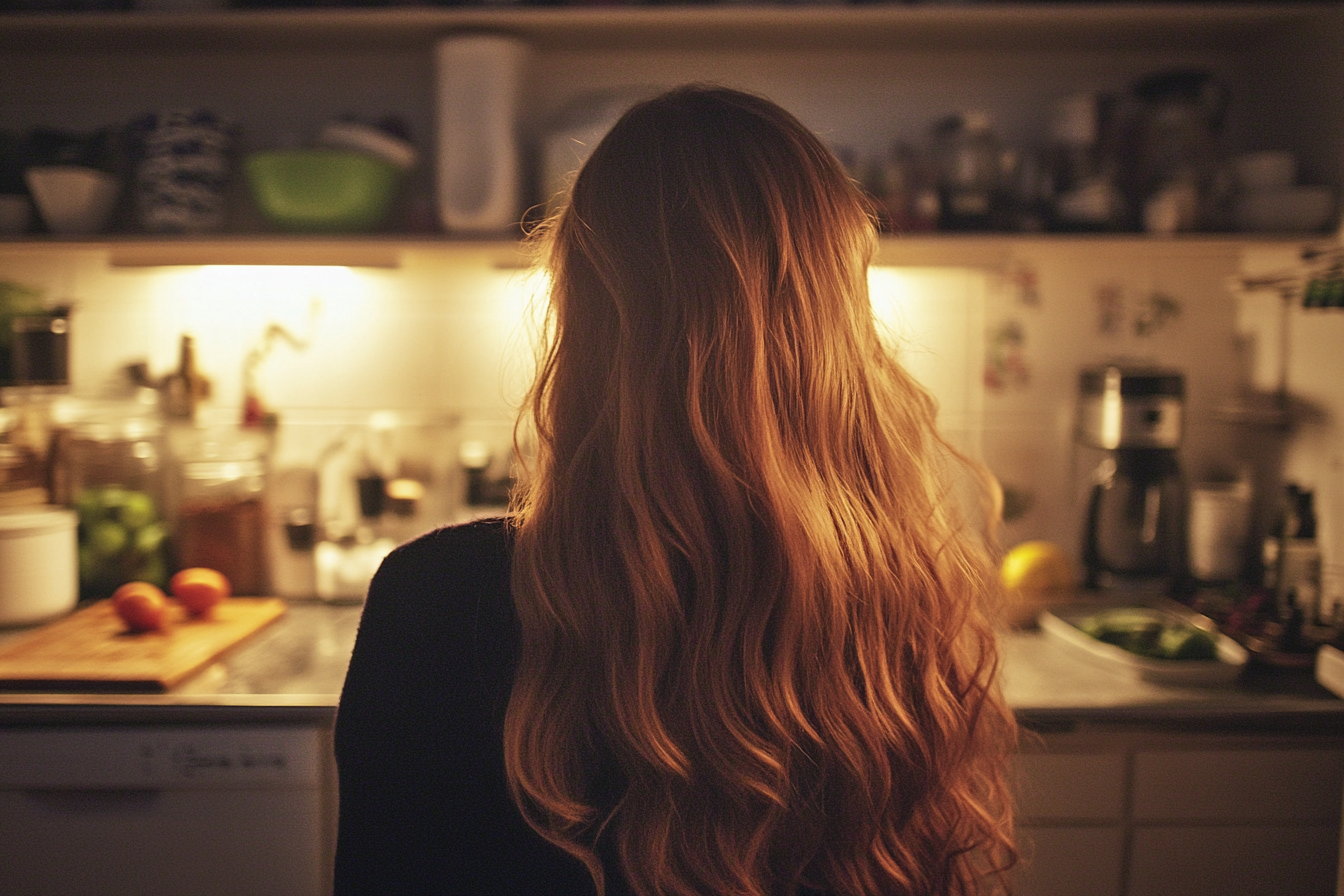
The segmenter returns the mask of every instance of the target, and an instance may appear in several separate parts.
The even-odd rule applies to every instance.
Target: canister
[[[267,531],[268,512],[266,498],[268,455],[266,440],[249,438],[247,432],[222,428],[218,430],[204,430],[174,446],[180,473],[176,486],[180,499],[176,507],[175,538],[178,567],[210,567],[228,577],[234,595],[263,595],[269,590]]]
[[[60,438],[53,500],[73,507],[79,515],[79,573],[83,598],[108,597],[118,586],[134,579],[165,586],[167,570],[166,523],[163,512],[162,425],[153,408],[133,402],[90,402],[81,407]]]
[[[71,612],[78,600],[76,513],[50,504],[0,509],[0,626],[13,626],[32,624]]]

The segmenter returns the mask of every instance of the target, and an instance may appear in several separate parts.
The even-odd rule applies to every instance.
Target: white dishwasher
[[[0,729],[0,892],[9,896],[214,896],[318,896],[329,887],[329,851],[323,807],[325,731],[312,725],[144,726]]]

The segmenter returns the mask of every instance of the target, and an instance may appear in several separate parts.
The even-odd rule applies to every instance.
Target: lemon
[[[1075,587],[1076,579],[1072,563],[1060,547],[1052,542],[1041,540],[1023,542],[1011,549],[1003,559],[1000,570],[1001,581],[1005,588],[1025,594],[1038,594],[1048,591],[1069,589]]]
[[[1069,599],[1077,581],[1071,561],[1059,546],[1049,541],[1035,540],[1017,545],[1005,555],[1000,568],[1000,579],[1008,595],[1007,620],[1010,625],[1018,627],[1034,627],[1041,611],[1050,605]]]

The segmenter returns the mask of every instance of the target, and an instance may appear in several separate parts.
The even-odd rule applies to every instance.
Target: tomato
[[[170,580],[169,587],[172,594],[190,614],[198,616],[208,615],[214,607],[231,595],[231,585],[227,577],[214,569],[202,567],[193,567],[180,570]]]
[[[148,582],[134,581],[124,584],[115,590],[111,598],[115,611],[131,631],[138,632],[164,629],[167,606],[167,598],[159,588]]]

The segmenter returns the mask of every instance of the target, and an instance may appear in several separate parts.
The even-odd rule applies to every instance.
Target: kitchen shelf
[[[475,259],[497,268],[518,268],[526,265],[526,253],[520,241],[504,239],[492,240],[406,235],[327,236],[257,234],[200,237],[114,236],[109,237],[0,239],[0,258],[7,254],[41,255],[56,258],[74,253],[105,252],[109,267],[124,268],[199,265],[272,265],[398,268],[405,252],[429,252],[447,254],[464,260]]]
[[[1262,40],[1274,31],[1319,22],[1337,8],[1337,3],[1214,3],[1182,4],[1150,3],[1006,3],[990,5],[759,5],[616,7],[406,7],[227,10],[192,12],[72,12],[4,14],[0,19],[0,49],[29,52],[126,51],[168,46],[178,50],[262,49],[283,46],[332,50],[375,47],[426,48],[445,33],[466,28],[510,31],[528,39],[539,50],[768,48],[919,49],[1100,49],[1236,51]]]
[[[78,239],[45,237],[0,240],[0,259],[9,254],[44,255],[56,258],[74,253],[105,252],[108,266],[116,268],[199,265],[321,265],[393,269],[401,267],[406,253],[448,256],[460,261],[502,269],[524,268],[530,259],[523,242],[509,239],[472,239],[426,235],[315,236],[278,235],[250,235],[179,238],[129,235]],[[1138,234],[918,234],[882,237],[874,263],[890,266],[1004,268],[1019,249],[1041,245],[1048,248],[1098,246],[1118,249],[1141,248],[1149,255],[1177,254],[1181,256],[1224,255],[1248,245],[1321,245],[1338,241],[1334,234],[1185,234],[1161,237]]]

